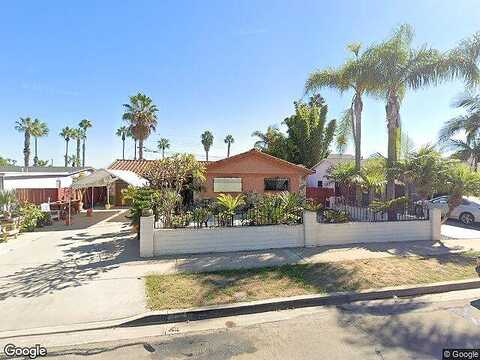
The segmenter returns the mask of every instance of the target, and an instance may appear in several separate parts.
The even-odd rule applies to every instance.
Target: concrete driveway
[[[441,234],[446,239],[479,239],[480,242],[480,224],[476,223],[472,225],[464,225],[458,221],[452,220],[448,220],[446,224],[442,225]]]
[[[123,211],[98,211],[93,218],[86,218],[84,214],[77,216],[72,227],[68,228],[60,223],[33,233],[22,234],[19,238],[0,245],[0,331],[26,329],[118,319],[140,313],[145,310],[143,280],[137,277],[135,272],[129,273],[130,265],[139,260],[138,241],[131,232]]]

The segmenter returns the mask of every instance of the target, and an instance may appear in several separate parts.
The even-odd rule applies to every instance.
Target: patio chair
[[[51,219],[54,220],[60,220],[61,211],[59,210],[51,210],[50,205],[49,203],[42,203],[40,206],[42,212],[45,212],[50,213]]]

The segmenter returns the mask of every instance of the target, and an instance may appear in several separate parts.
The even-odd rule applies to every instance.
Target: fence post
[[[154,216],[140,216],[140,257],[154,257]]]
[[[430,213],[430,217],[431,231],[432,241],[437,241],[441,240],[441,209],[436,207],[431,207],[429,211]]]

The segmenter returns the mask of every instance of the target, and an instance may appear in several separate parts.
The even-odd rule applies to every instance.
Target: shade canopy
[[[144,178],[131,171],[121,170],[100,169],[87,176],[78,178],[72,185],[71,188],[76,189],[88,188],[93,187],[98,187],[109,186],[115,181],[119,179],[125,182],[130,185],[137,187],[143,187],[148,185],[148,181]]]

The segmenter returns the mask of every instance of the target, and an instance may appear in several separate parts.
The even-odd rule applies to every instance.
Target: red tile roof
[[[250,155],[254,154],[259,155],[267,159],[278,163],[284,165],[290,166],[306,174],[310,174],[314,172],[307,168],[302,165],[298,165],[294,164],[282,159],[267,154],[256,149],[253,149],[233,156],[229,158],[225,158],[217,161],[199,161],[205,166],[214,166],[223,163],[227,161],[236,161],[241,158]],[[114,170],[126,170],[134,172],[140,175],[144,175],[143,174],[154,160],[117,160],[107,168]]]

